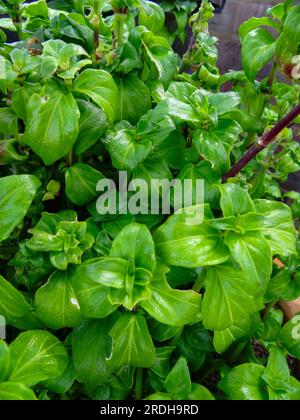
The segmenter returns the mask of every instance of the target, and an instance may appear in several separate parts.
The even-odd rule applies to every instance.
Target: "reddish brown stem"
[[[225,182],[230,178],[234,177],[254,158],[272,142],[276,139],[277,136],[297,118],[300,114],[300,104],[298,104],[289,114],[280,121],[269,131],[262,136],[258,141],[258,142],[251,146],[244,156],[232,167],[228,173],[223,176],[223,182]]]

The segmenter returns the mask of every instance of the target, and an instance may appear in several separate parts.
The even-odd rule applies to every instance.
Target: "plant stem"
[[[117,42],[117,47],[121,47],[123,45],[124,41],[124,23],[126,18],[127,12],[128,12],[126,8],[120,8],[122,9],[117,9],[113,12],[115,12],[114,23],[115,32],[114,34],[114,38]]]
[[[97,52],[99,45],[99,28],[101,9],[99,0],[94,0],[93,11],[93,18],[91,22],[93,26],[94,33],[93,58],[93,64],[96,65],[97,61]]]
[[[265,308],[261,313],[261,316],[262,320],[265,320],[268,315],[272,309],[273,309],[277,302],[278,301],[273,301],[269,303],[268,303]]]
[[[138,400],[142,400],[143,394],[143,369],[141,368],[137,368],[136,372],[136,376],[135,393],[135,399]]]
[[[73,164],[73,148],[69,153],[67,157],[68,166],[71,167]]]
[[[272,142],[276,139],[277,136],[297,118],[300,114],[300,104],[298,104],[291,112],[274,126],[271,130],[266,133],[259,139],[257,143],[253,144],[241,159],[232,167],[228,173],[223,176],[223,182],[225,182],[230,178],[234,177],[253,159]]]
[[[276,61],[273,64],[270,74],[268,82],[268,86],[270,90],[271,91],[276,75],[278,67],[278,65]]]
[[[22,19],[20,9],[18,4],[16,4],[14,8],[15,12],[14,16],[11,17],[14,25],[16,29],[18,36],[18,37],[20,41],[23,40],[23,36]]]
[[[248,345],[248,341],[244,342],[239,343],[229,358],[229,364],[232,365],[235,363],[247,346]]]

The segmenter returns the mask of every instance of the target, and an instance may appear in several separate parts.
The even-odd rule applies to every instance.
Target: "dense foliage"
[[[208,33],[208,23],[213,15],[213,6],[206,0],[193,15],[196,4],[190,1],[163,1],[161,5],[145,0],[54,0],[49,3],[39,0],[30,4],[17,0],[0,0],[0,41],[0,313],[7,323],[7,339],[0,341],[0,399],[88,399],[105,400],[134,398],[210,400],[215,399],[300,399],[300,383],[296,378],[295,360],[300,359],[300,321],[297,315],[287,323],[276,302],[296,299],[300,294],[300,265],[297,229],[300,215],[300,194],[283,190],[281,186],[290,173],[300,170],[300,145],[293,140],[293,127],[287,127],[245,167],[225,182],[227,172],[261,136],[299,104],[300,54],[300,6],[289,0],[270,9],[266,17],[251,19],[240,27],[243,70],[221,75],[218,66],[217,40]],[[97,184],[100,179],[118,179],[118,171],[127,171],[130,179],[189,179],[205,181],[204,223],[189,225],[190,208],[170,216],[117,214],[102,216],[96,212]],[[194,33],[183,60],[171,48],[176,37],[184,43],[188,22]],[[175,32],[165,27],[165,11],[174,15],[177,25]],[[269,77],[261,78],[258,74],[270,62],[272,66]],[[14,31],[18,41],[7,44],[6,35]]]

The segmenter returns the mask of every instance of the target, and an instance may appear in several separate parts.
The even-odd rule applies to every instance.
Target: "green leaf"
[[[7,281],[0,275],[0,315],[6,319],[6,322],[13,324],[20,318],[24,317],[32,311],[32,307],[28,304],[21,292],[14,288],[12,284]]]
[[[211,163],[214,170],[219,173],[225,173],[230,167],[230,153],[241,131],[241,128],[239,124],[232,120],[223,119],[225,120],[220,120],[218,126],[210,129],[209,131],[205,130],[197,130],[193,138],[194,144],[197,150],[205,159]]]
[[[269,285],[264,298],[266,302],[272,302],[282,300],[287,301],[291,301],[297,299],[300,295],[300,277],[295,273],[291,273],[290,269],[284,268],[279,271],[275,276],[271,278]]]
[[[66,188],[66,194],[70,201],[75,204],[79,206],[83,206],[89,203],[98,196],[97,189],[97,185],[100,180],[105,178],[103,174],[92,167],[86,164],[80,163],[76,163],[65,172]]]
[[[74,146],[74,151],[77,156],[83,153],[91,147],[100,139],[108,125],[108,122],[105,113],[97,106],[93,103],[81,99],[77,99],[77,104],[79,108],[80,112],[79,129],[79,133]]]
[[[56,377],[62,374],[68,363],[68,359],[66,350],[59,340],[47,331],[27,331],[19,335],[10,345],[11,361],[10,368],[9,381],[15,382],[19,382],[25,385],[31,386],[36,384],[43,380]]]
[[[283,30],[276,44],[276,52],[277,58],[281,66],[285,69],[285,65],[289,66],[294,56],[298,54],[298,50],[300,42],[300,32],[298,23],[300,15],[300,6],[296,5],[295,7],[291,7],[288,11]]]
[[[284,325],[282,329],[280,334],[279,339],[281,343],[287,350],[291,356],[300,359],[300,315],[295,315],[289,322]]]
[[[138,140],[134,130],[119,130],[116,134],[106,145],[112,159],[113,167],[119,170],[123,170],[132,171],[140,164],[145,160],[151,151],[152,147],[151,141],[146,139]]]
[[[264,371],[264,367],[256,364],[249,363],[238,366],[234,368],[223,378],[219,384],[219,388],[228,396],[230,400],[266,400],[267,396],[264,390],[265,384],[261,377]]]
[[[222,265],[208,268],[205,283],[205,287],[206,291],[204,295],[202,307],[203,323],[206,329],[221,331],[231,327],[243,320],[248,320],[250,315],[256,311],[256,304],[254,299],[249,292],[249,282],[242,272],[231,265]]]
[[[151,293],[150,298],[141,302],[141,307],[147,311],[151,317],[164,324],[172,326],[183,326],[195,320],[199,316],[201,303],[201,295],[191,290],[189,291],[174,290],[169,286],[165,277],[165,274],[167,270],[164,266],[157,266],[157,267],[153,274],[153,280],[149,286]]]
[[[241,99],[240,95],[236,92],[225,92],[223,93],[218,93],[208,96],[208,102],[216,109],[219,116],[226,114],[231,111],[239,105],[241,101]]]
[[[111,352],[112,341],[109,335],[109,331],[117,320],[119,316],[117,313],[112,315],[104,320],[83,320],[74,330],[72,334],[72,350],[74,366],[78,376],[78,381],[85,384],[91,391],[105,382],[108,378],[111,372],[107,362]]]
[[[167,377],[165,381],[165,387],[167,391],[171,394],[174,399],[183,399],[192,392],[192,387],[191,378],[189,370],[186,359],[182,357],[180,357],[175,365]]]
[[[263,226],[261,231],[268,241],[274,254],[278,254],[283,256],[287,256],[292,254],[296,254],[296,234],[291,210],[287,205],[275,201],[261,200],[254,200],[254,203],[256,211],[264,216]]]
[[[9,371],[10,361],[10,354],[9,349],[5,341],[1,340],[0,341],[0,383],[5,381]]]
[[[101,70],[91,69],[87,69],[80,74],[75,81],[73,86],[74,92],[82,94],[87,96],[91,99],[101,108],[102,108],[111,123],[115,120],[116,111],[118,104],[118,91],[114,81],[111,75],[105,71]]]
[[[128,75],[119,79],[115,78],[115,82],[118,90],[118,103],[116,113],[116,120],[119,121],[125,120],[129,122],[134,125],[138,123],[139,119],[150,110],[151,106],[151,99],[150,90],[143,81],[139,79],[135,73],[132,73]]]
[[[74,275],[71,280],[73,288],[77,297],[82,315],[88,318],[105,318],[115,311],[119,305],[112,305],[109,299],[109,295],[110,289],[94,281],[93,276],[89,277],[84,275],[79,273],[79,274]]]
[[[192,383],[192,388],[191,393],[187,396],[187,400],[197,401],[212,401],[216,399],[214,397],[208,389],[201,385],[197,383]]]
[[[215,331],[213,341],[214,347],[217,353],[221,354],[225,352],[233,343],[243,337],[250,327],[251,323],[250,318],[246,317],[240,320],[237,320],[235,324],[223,330]]]
[[[35,196],[37,191],[41,184],[37,177],[30,175],[14,175],[11,176],[0,178],[0,242],[6,240],[17,226],[22,222]]]
[[[252,200],[248,192],[244,189],[238,185],[234,184],[231,184],[227,184],[219,185],[219,189],[221,193],[221,199],[220,204],[224,217],[236,216],[245,214],[256,211]]]
[[[55,330],[67,327],[74,327],[79,321],[81,316],[79,304],[71,282],[71,277],[75,274],[70,270],[68,271],[57,271],[50,277],[45,285],[38,289],[35,295],[35,308],[40,319],[50,328]]]
[[[247,34],[243,40],[242,49],[242,60],[243,66],[245,73],[249,80],[253,82],[257,74],[273,57],[275,53],[275,49],[276,45],[275,41],[271,33],[264,29],[259,28],[251,31]]]
[[[18,120],[17,116],[14,111],[10,108],[1,108],[0,111],[0,133],[3,134],[17,136],[18,134]]]
[[[161,378],[165,379],[170,369],[170,365],[169,360],[171,355],[175,349],[175,347],[173,346],[165,346],[167,347],[162,347],[156,348],[156,356],[154,364],[150,368],[152,372],[153,372]]]
[[[48,390],[57,394],[66,394],[72,387],[74,383],[74,382],[77,378],[77,374],[74,367],[72,358],[69,362],[64,372],[59,376],[57,377],[43,382],[44,387]]]
[[[195,223],[195,211],[205,212],[205,217],[210,220],[213,216],[207,206],[193,206],[188,209],[184,209],[183,214],[176,214],[170,217],[165,224],[157,230],[155,238],[157,252],[164,260],[168,265],[179,266],[190,268],[195,268],[203,266],[208,266],[220,264],[228,260],[229,254],[227,249],[218,231],[207,224],[205,219],[202,224],[196,224],[190,221],[193,220]]]
[[[48,85],[43,95],[33,94],[26,106],[27,117],[24,141],[43,161],[46,165],[50,165],[66,155],[70,152],[77,138],[79,128],[78,123],[80,115],[76,102],[70,93],[65,94],[63,91],[56,87]]]
[[[148,228],[144,225],[134,223],[125,227],[119,234],[113,242],[110,253],[110,256],[116,258],[120,258],[131,261],[134,261],[135,267],[143,268],[151,272],[154,270],[156,262],[155,257],[155,249],[152,236]],[[128,242],[128,238],[130,238],[130,243]]]
[[[92,259],[80,265],[77,271],[79,275],[84,279],[87,279],[103,286],[121,289],[124,287],[128,266],[128,262],[123,259],[119,258],[113,258],[99,257],[101,258]]]
[[[266,239],[260,233],[249,233],[241,234],[229,233],[225,239],[225,243],[229,248],[232,255],[239,264],[250,283],[253,295],[258,296],[265,292],[268,286],[271,277],[273,264],[272,257],[272,251]]]
[[[270,354],[267,366],[262,376],[262,378],[269,388],[276,393],[284,393],[290,390],[289,382],[290,378],[290,373],[286,358],[285,351],[282,349],[272,345],[270,350]]]
[[[155,357],[155,348],[148,330],[147,324],[143,316],[139,315],[125,314],[119,319],[110,332],[113,342],[112,354],[110,362],[114,368],[125,366],[144,367],[144,368],[149,367],[154,363]]]
[[[14,400],[12,401],[23,400],[37,400],[37,399],[33,391],[29,388],[21,383],[12,382],[8,382],[0,383],[0,400],[3,401]]]
[[[260,26],[265,26],[270,27],[275,29],[279,32],[281,32],[281,27],[279,23],[267,17],[263,17],[257,18],[258,17],[253,17],[242,24],[239,28],[239,35],[242,42],[243,42],[248,33],[253,30],[262,27]]]
[[[207,356],[214,351],[211,334],[208,330],[205,329],[202,323],[197,323],[196,317],[193,322],[189,325],[185,326],[182,332],[176,338],[176,348],[178,353],[185,357],[188,363],[191,372],[198,371],[200,370],[205,361]]]
[[[139,25],[145,26],[149,30],[154,33],[159,33],[163,28],[165,20],[165,16],[164,11],[159,5],[151,1],[141,2],[141,6],[139,8]]]

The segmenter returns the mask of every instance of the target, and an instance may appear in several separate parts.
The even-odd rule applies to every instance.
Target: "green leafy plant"
[[[209,35],[209,22],[213,15],[213,5],[204,0],[198,10],[194,1],[156,3],[144,0],[103,0],[36,1],[30,4],[23,1],[0,1],[0,313],[7,323],[6,340],[0,340],[0,400],[146,399],[151,400],[300,400],[299,373],[290,360],[300,361],[300,320],[297,314],[287,322],[277,302],[294,300],[300,296],[299,192],[288,191],[282,186],[290,174],[300,170],[299,145],[295,139],[300,118],[300,30],[300,6],[289,0],[268,10],[266,17],[251,19],[240,26],[243,70],[222,74],[218,68],[217,39]],[[126,171],[130,184],[142,181],[150,187],[152,179],[191,181],[188,188],[193,201],[181,211],[176,211],[174,196],[170,197],[172,215],[165,217],[160,211],[128,215],[120,205],[115,215],[97,212],[98,184],[100,180],[118,180],[119,171]],[[192,37],[184,57],[179,57],[172,48],[175,37],[185,41],[187,23],[192,27]],[[165,25],[165,12],[175,16],[178,28],[170,34]],[[204,203],[197,202],[198,179],[204,180]],[[196,211],[204,215],[202,224],[190,224],[190,216]],[[19,39],[15,42],[6,42],[11,31]],[[117,201],[122,203],[121,186],[117,185]],[[271,69],[267,78],[261,72],[269,63]],[[158,187],[151,194],[162,194]]]

